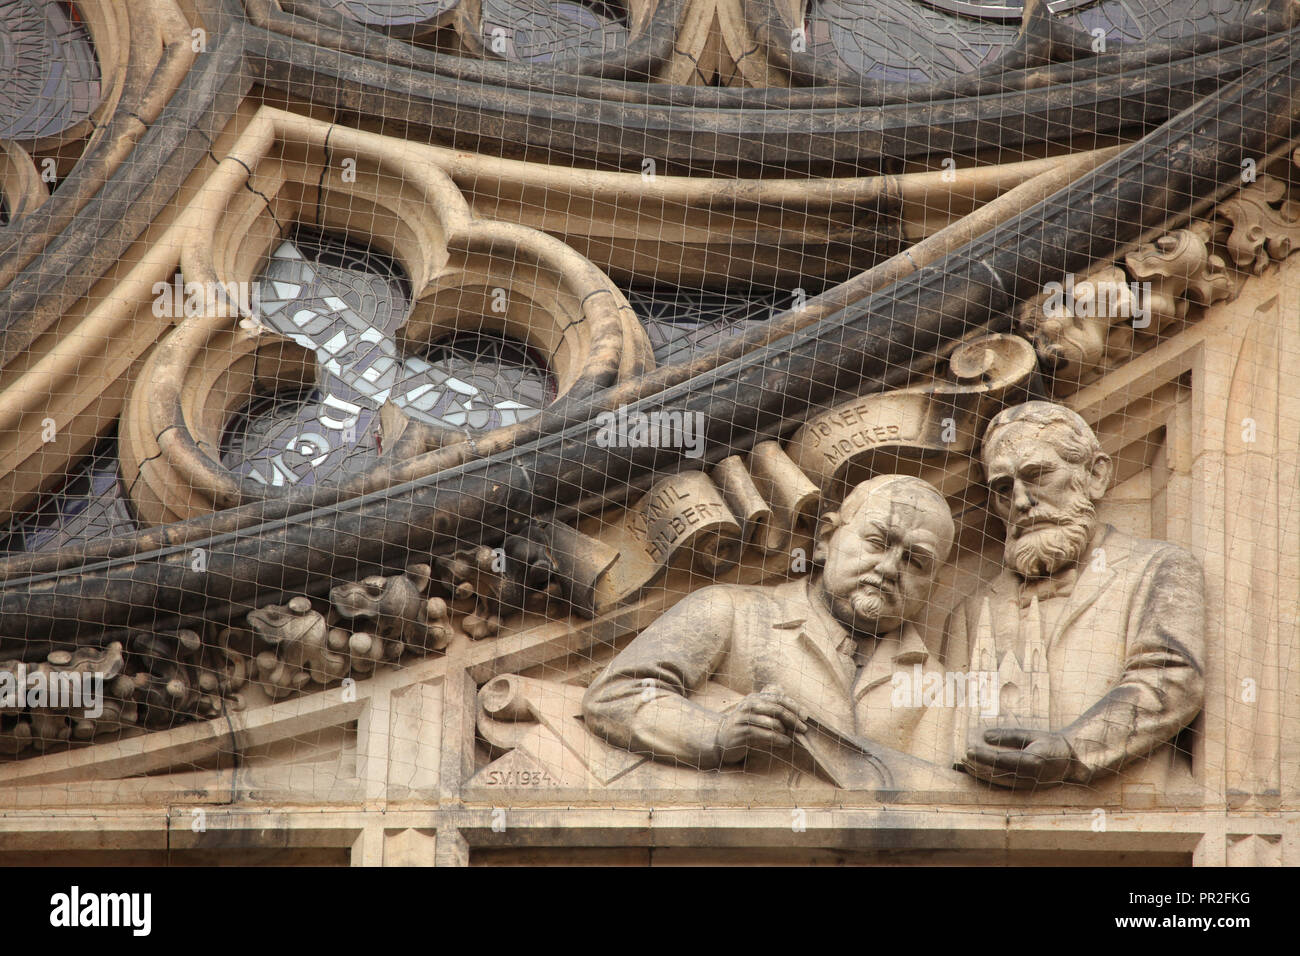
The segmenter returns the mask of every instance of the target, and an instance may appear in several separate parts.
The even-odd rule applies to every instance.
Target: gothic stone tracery
[[[815,821],[794,843],[809,854],[848,827],[897,827],[891,843],[920,860],[973,834],[1003,838],[1052,810],[1060,859],[1093,852],[1093,811],[1125,810],[1121,827],[1201,863],[1293,862],[1300,759],[1295,502],[1300,310],[1296,6],[1288,2],[630,0],[626,2],[307,0],[0,0],[0,497],[8,522],[0,568],[0,826],[56,827],[45,814],[78,805],[130,829],[129,812],[196,803],[238,830],[265,808],[292,808],[268,842],[320,861],[449,863],[516,850],[554,825],[542,808],[563,802],[562,846],[583,846],[620,811],[662,807],[683,814],[685,846],[789,847],[792,806]],[[383,827],[302,837],[311,808],[387,814]],[[871,816],[888,802],[934,813],[926,829]],[[178,852],[206,846],[199,832],[166,835]],[[70,851],[92,844],[74,826],[58,837]],[[742,804],[753,813],[739,829],[718,822]],[[499,807],[512,808],[509,832],[489,825]]]

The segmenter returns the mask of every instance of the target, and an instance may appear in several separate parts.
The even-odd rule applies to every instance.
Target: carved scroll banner
[[[661,478],[617,523],[592,535],[557,523],[545,526],[546,547],[576,611],[588,616],[613,608],[657,579],[668,567],[689,565],[710,578],[738,564],[743,548],[754,547],[765,553],[788,550],[800,534],[812,535],[822,497],[842,497],[845,483],[865,476],[878,452],[916,460],[947,453],[969,456],[986,421],[1009,400],[1019,401],[1037,361],[1032,344],[1017,335],[997,334],[980,337],[955,349],[947,364],[952,381],[862,397],[821,414],[800,428],[785,450],[775,441],[760,442],[746,456],[730,456],[708,472],[694,470]]]
[[[958,347],[949,358],[951,381],[865,396],[826,411],[808,421],[793,437],[786,448],[795,464],[829,496],[840,497],[850,484],[867,476],[877,455],[883,454],[906,460],[917,460],[944,454],[970,455],[987,419],[1025,387],[1037,364],[1034,349],[1027,340],[1013,334],[986,335]]]
[[[609,533],[601,536],[604,544],[617,552],[618,558],[595,588],[595,608],[610,606],[655,580],[670,564],[690,562],[702,573],[713,575],[734,565],[740,558],[743,518],[733,513],[722,490],[703,471],[690,471],[660,479]]]
[[[543,532],[547,550],[577,612],[590,616],[611,608],[654,581],[670,566],[692,566],[700,573],[711,577],[735,567],[747,545],[766,551],[785,550],[798,530],[812,531],[820,491],[773,440],[756,445],[748,455],[725,458],[708,473],[696,469],[659,479],[627,512],[623,519],[593,535],[556,523],[547,524]]]

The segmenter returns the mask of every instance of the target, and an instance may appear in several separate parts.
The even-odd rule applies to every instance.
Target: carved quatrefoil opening
[[[317,480],[337,471],[353,475],[373,465],[383,449],[378,410],[389,401],[412,419],[448,429],[482,431],[526,421],[555,399],[558,387],[546,361],[528,344],[512,336],[482,329],[458,329],[438,339],[424,350],[402,355],[394,338],[405,323],[410,305],[409,284],[398,262],[344,238],[301,227],[275,249],[258,282],[260,316],[265,324],[315,354],[319,367],[316,387],[283,389],[253,398],[228,422],[222,444],[222,462],[239,476],[274,486]]]
[[[356,474],[373,465],[382,450],[382,435],[377,431],[378,412],[404,374],[392,337],[407,316],[410,303],[409,281],[396,261],[349,239],[301,227],[275,248],[258,281],[259,317],[268,326],[314,354],[318,365],[315,385],[283,388],[254,397],[233,415],[224,428],[221,451],[222,464],[241,477],[272,486],[317,481],[334,473]]]
[[[423,358],[408,358],[407,369],[419,369],[417,386],[405,392],[401,407],[413,418],[419,418],[446,427],[482,431],[526,421],[535,416],[557,396],[556,380],[537,351],[512,336],[489,331],[465,331],[454,333],[435,342]]]
[[[0,0],[0,94],[0,139],[37,140],[60,134],[89,117],[99,104],[101,93],[101,76],[94,45],[77,7],[71,3],[41,3],[36,0]]]
[[[185,296],[178,313],[175,293],[161,296],[162,312],[176,323],[130,392],[123,417],[122,464],[138,520],[145,528],[270,497],[289,497],[320,484],[351,487],[381,471],[380,458],[412,477],[447,466],[438,453],[483,429],[505,443],[524,435],[540,407],[575,390],[604,387],[653,366],[648,340],[610,278],[570,247],[543,232],[503,220],[476,217],[444,165],[455,158],[408,142],[395,151],[384,138],[265,109],[234,146],[239,159],[207,184],[192,208],[194,233],[180,251],[178,279]],[[431,365],[426,353],[450,334],[485,331],[511,337],[544,359],[498,362],[480,388]],[[271,148],[298,158],[290,176],[265,192],[241,188],[245,176],[261,176]]]
[[[596,57],[614,53],[628,44],[628,16],[619,4],[599,2],[546,2],[542,0],[483,0],[481,43],[490,55],[510,60],[541,63],[585,57]]]

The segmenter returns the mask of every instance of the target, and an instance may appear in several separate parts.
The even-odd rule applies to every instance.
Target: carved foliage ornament
[[[1270,264],[1289,257],[1300,240],[1300,204],[1289,198],[1289,184],[1268,174],[1262,176],[1219,205],[1210,220],[1194,222],[1131,251],[1124,257],[1124,268],[1106,265],[1076,281],[1071,275],[1025,302],[1018,311],[1017,326],[1034,344],[1040,358],[1058,382],[1086,383],[1124,362],[1187,317],[1192,306],[1203,308],[1233,298],[1240,289],[1242,274],[1259,275]],[[1223,250],[1237,272],[1215,249]]]

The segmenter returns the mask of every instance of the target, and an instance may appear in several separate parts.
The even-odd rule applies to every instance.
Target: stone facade
[[[954,73],[948,56],[913,78],[852,30],[849,6],[656,1],[560,21],[547,5],[111,1],[63,41],[94,45],[96,67],[64,104],[0,100],[0,318],[0,490],[11,528],[0,570],[0,674],[22,675],[0,705],[0,858],[24,860],[448,865],[509,863],[1300,864],[1300,387],[1287,371],[1300,361],[1300,106],[1289,94],[1299,55],[1291,4],[1265,3],[1216,23],[1218,48],[1193,35],[1091,45],[1075,14],[1030,1],[1024,13],[967,21],[943,4],[904,4],[891,28],[917,47],[977,26],[995,53]],[[97,707],[33,697],[36,687],[94,687]]]

